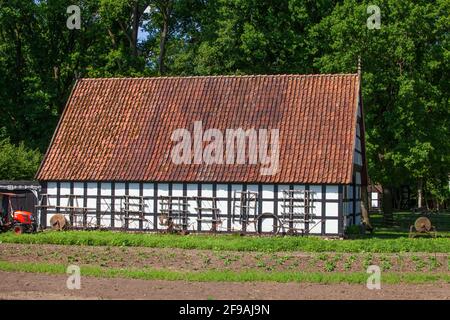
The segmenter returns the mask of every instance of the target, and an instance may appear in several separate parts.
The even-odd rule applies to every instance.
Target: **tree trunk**
[[[393,217],[392,196],[392,191],[390,187],[388,186],[383,186],[383,197],[382,202],[383,216],[384,224],[387,226],[392,226],[393,224]]]
[[[166,72],[165,60],[166,50],[166,46],[168,34],[169,19],[168,10],[169,9],[165,8],[167,11],[163,13],[163,24],[160,37],[160,50],[158,59],[159,69],[159,73],[163,76]]]
[[[131,35],[132,41],[132,53],[135,58],[138,54],[137,47],[138,38],[138,34],[140,18],[139,6],[138,1],[135,1],[133,7],[133,12],[132,31],[132,37]]]
[[[417,194],[417,204],[418,208],[422,208],[423,204],[423,179],[421,178],[418,179]]]
[[[367,186],[362,185],[361,188],[361,209],[362,219],[365,226],[368,231],[373,230],[373,228],[371,224],[370,225],[369,212],[369,202],[368,197]]]

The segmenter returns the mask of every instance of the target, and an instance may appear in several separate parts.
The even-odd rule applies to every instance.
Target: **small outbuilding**
[[[327,75],[284,75],[85,79],[77,80],[36,177],[42,186],[41,223],[45,228],[55,213],[63,213],[74,227],[159,231],[293,233],[341,236],[347,226],[361,223],[361,185],[367,185],[360,75],[356,74],[331,74]]]

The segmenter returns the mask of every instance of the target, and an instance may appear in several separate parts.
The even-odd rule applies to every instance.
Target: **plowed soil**
[[[124,247],[100,247],[20,244],[0,244],[0,260],[12,262],[37,262],[55,264],[68,264],[99,266],[107,268],[137,268],[148,267],[180,271],[230,270],[238,272],[247,270],[276,271],[364,272],[369,264],[377,264],[386,272],[449,272],[449,257],[445,254],[371,254],[301,253],[297,252],[281,253],[234,252],[219,251]],[[237,283],[231,282],[199,282],[102,278],[82,276],[80,290],[68,290],[66,284],[67,276],[33,273],[6,272],[0,271],[0,299],[226,299],[400,299],[450,299],[450,283],[408,284],[382,284],[381,290],[368,290],[364,284],[329,284],[254,282]]]
[[[0,244],[0,260],[15,262],[39,262],[65,264],[88,265],[116,268],[137,268],[148,267],[178,271],[230,270],[235,272],[250,270],[269,271],[349,272],[365,272],[368,266],[374,264],[380,266],[382,271],[395,272],[448,272],[448,254],[423,253],[409,254],[378,254],[362,253],[356,254],[288,252],[284,253],[271,253],[175,249],[171,248],[115,247],[87,246],[12,244]]]
[[[67,277],[63,275],[56,275],[0,272],[0,299],[144,299],[175,299],[180,300],[189,299],[202,300],[213,299],[220,300],[247,299],[262,299],[266,300],[277,299],[295,300],[320,299],[331,299],[335,300],[348,299],[450,299],[450,284],[425,284],[421,285],[403,284],[382,286],[380,290],[369,290],[363,285],[337,284],[328,285],[301,283],[282,283],[262,282],[248,283],[164,281],[155,280],[109,279],[82,277],[80,290],[69,290],[66,286]]]

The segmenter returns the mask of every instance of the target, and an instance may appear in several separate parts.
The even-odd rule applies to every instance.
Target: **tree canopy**
[[[287,0],[283,1],[263,0],[84,0],[78,1],[56,0],[0,0],[0,128],[4,133],[2,148],[17,148],[17,159],[23,159],[24,149],[32,161],[36,161],[34,150],[45,151],[76,79],[80,77],[103,77],[181,75],[308,73],[331,73],[356,72],[358,57],[362,60],[363,78],[363,97],[367,132],[366,137],[368,168],[371,179],[386,186],[405,184],[421,185],[434,197],[441,199],[448,197],[448,175],[450,171],[450,78],[450,0],[380,0],[375,4],[380,7],[381,22],[380,29],[367,27],[369,1],[343,0]],[[81,30],[71,30],[65,25],[68,18],[67,7],[77,4],[81,10]],[[25,164],[23,171],[8,168],[6,162],[2,162],[0,178],[33,177],[31,167]]]

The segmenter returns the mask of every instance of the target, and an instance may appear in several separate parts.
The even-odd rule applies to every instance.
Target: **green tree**
[[[41,158],[41,153],[37,150],[31,150],[26,148],[23,143],[22,143],[17,146],[13,145],[8,138],[4,138],[0,137],[0,179],[9,180],[32,179],[39,166]]]
[[[434,170],[448,166],[448,157],[442,155],[450,155],[450,145],[449,122],[450,117],[449,96],[449,26],[450,2],[445,0],[431,2],[427,1],[385,0],[378,2],[381,12],[381,29],[370,29],[366,27],[368,1],[347,0],[341,5],[337,5],[333,13],[311,29],[310,52],[316,67],[322,72],[355,72],[358,56],[362,56],[363,66],[363,94],[366,117],[367,133],[366,137],[370,177],[376,182],[382,183],[385,190],[386,216],[390,216],[390,189],[412,179],[418,183],[419,194],[424,180],[433,181]]]

